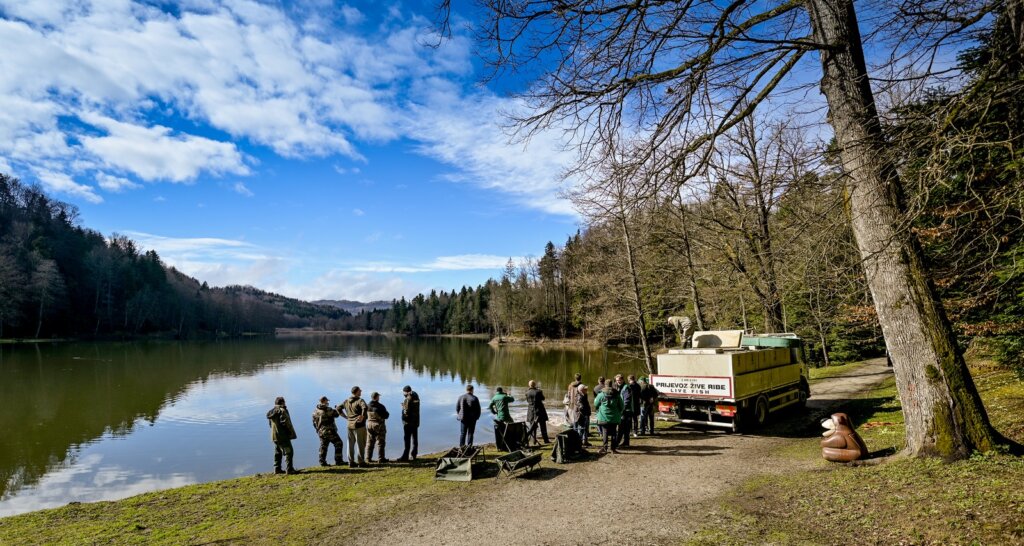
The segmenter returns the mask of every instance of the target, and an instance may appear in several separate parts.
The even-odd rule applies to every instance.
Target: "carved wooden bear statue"
[[[828,419],[822,421],[822,425],[826,430],[821,441],[823,459],[834,462],[849,462],[866,457],[868,453],[867,447],[862,439],[853,428],[847,415],[843,413],[835,413]]]

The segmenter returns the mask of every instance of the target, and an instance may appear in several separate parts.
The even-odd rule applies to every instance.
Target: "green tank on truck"
[[[795,334],[747,334],[739,330],[695,332],[691,348],[673,349],[657,356],[657,373],[651,376],[652,385],[659,391],[659,418],[686,424],[727,428],[735,432],[764,425],[774,413],[789,407],[804,407],[810,394],[802,342]]]

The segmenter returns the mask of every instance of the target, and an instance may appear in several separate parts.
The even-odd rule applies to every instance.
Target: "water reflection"
[[[575,371],[583,372],[588,385],[600,374],[629,370],[637,365],[600,351],[493,347],[476,340],[367,337],[325,337],[216,342],[187,342],[82,343],[27,346],[0,346],[0,396],[6,408],[0,420],[0,516],[81,501],[121,498],[146,491],[267,471],[273,459],[264,414],[278,394],[286,397],[298,430],[296,465],[315,465],[317,444],[309,416],[322,393],[340,404],[353,384],[362,386],[366,395],[376,389],[392,413],[388,453],[392,459],[401,453],[400,401],[402,385],[411,384],[422,398],[421,452],[438,451],[457,443],[458,428],[454,420],[454,402],[467,380],[481,386],[477,393],[484,401],[497,386],[505,386],[518,399],[513,409],[520,420],[525,413],[522,401],[528,379],[538,380],[554,408]],[[477,432],[487,438],[486,417]],[[550,411],[554,422],[562,412]]]

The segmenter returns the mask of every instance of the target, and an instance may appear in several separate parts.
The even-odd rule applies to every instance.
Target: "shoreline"
[[[637,473],[664,472],[661,482],[634,484],[674,505],[694,498],[711,510],[682,521],[677,513],[654,513],[655,542],[694,544],[752,544],[774,536],[782,543],[827,543],[849,523],[844,517],[821,519],[821,506],[841,515],[844,498],[856,499],[866,517],[866,542],[888,543],[919,536],[924,524],[928,543],[946,543],[969,537],[986,544],[1015,531],[1019,524],[1010,499],[1018,498],[1024,471],[1020,458],[996,454],[946,464],[931,460],[904,460],[882,465],[853,468],[821,461],[817,420],[811,412],[800,418],[786,418],[759,434],[707,433],[658,421],[659,436],[640,438],[621,455],[596,456],[564,466],[548,463],[549,448],[543,448],[540,471],[514,480],[501,479],[492,461],[497,451],[487,448],[488,464],[475,468],[472,482],[436,482],[432,471],[441,452],[419,457],[415,462],[356,469],[311,467],[292,477],[264,473],[149,492],[117,500],[77,503],[0,518],[0,543],[37,544],[62,543],[140,544],[225,543],[263,544],[348,542],[375,532],[381,543],[451,543],[468,530],[484,528],[525,533],[509,543],[573,543],[581,536],[573,529],[602,530],[603,513],[563,503],[557,496],[565,491],[588,491],[606,480],[635,479]],[[903,442],[902,417],[892,377],[834,402],[849,412],[870,447],[881,455],[898,448]],[[983,396],[992,407],[994,424],[1004,431],[1021,431],[1018,393],[1022,388],[1006,369],[978,373]],[[921,491],[908,491],[922,507],[908,510],[904,500],[877,491],[906,491],[909,483]],[[824,378],[845,394],[843,382],[861,377],[854,368],[842,376]],[[522,519],[506,520],[509,501],[525,501],[528,506],[516,509]],[[768,462],[770,470],[736,474],[729,464],[753,469]],[[986,515],[976,520],[960,516],[965,501],[971,513]],[[704,476],[716,477],[719,488],[703,489]],[[619,535],[607,534],[594,537],[593,542],[610,542]],[[977,482],[998,478],[998,482],[978,490]],[[645,505],[620,496],[631,510]],[[806,488],[808,481],[821,482],[825,487]]]
[[[449,334],[427,334],[413,335],[389,332],[366,330],[314,330],[306,328],[278,328],[275,333],[276,337],[348,336],[355,337],[377,336],[388,337],[467,339],[486,341],[493,346],[554,347],[573,347],[596,348],[605,347],[604,343],[598,340],[575,338],[530,338],[518,336],[506,336],[499,339],[483,333]]]

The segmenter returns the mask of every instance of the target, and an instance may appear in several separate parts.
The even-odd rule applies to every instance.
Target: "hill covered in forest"
[[[163,263],[155,250],[144,251],[130,238],[116,234],[108,237],[80,225],[76,207],[51,198],[38,187],[21,183],[18,179],[0,173],[0,338],[111,337],[162,334],[183,338],[213,335],[240,335],[244,333],[272,333],[276,327],[303,327],[343,318],[349,313],[336,306],[318,305],[245,286],[212,287]]]

